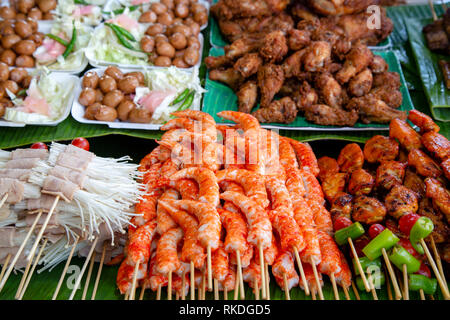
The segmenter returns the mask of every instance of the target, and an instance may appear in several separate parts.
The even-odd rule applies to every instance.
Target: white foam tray
[[[61,116],[57,119],[53,121],[42,123],[20,123],[7,121],[1,118],[0,119],[0,127],[25,127],[26,125],[49,126],[55,126],[65,120],[69,115],[75,96],[75,91],[79,82],[79,77],[67,73],[55,72],[50,73],[50,77],[54,79],[60,83],[67,83],[71,82],[73,85],[73,89],[71,93],[67,99],[67,102],[64,108]]]
[[[92,120],[84,119],[85,107],[78,102],[78,98],[82,90],[81,84],[82,82],[82,78],[79,78],[78,83],[75,90],[75,98],[73,102],[71,114],[75,120],[81,123],[90,124],[101,124],[108,125],[108,127],[115,129],[130,129],[153,130],[159,130],[162,124],[147,124],[139,123],[123,122],[119,120],[112,122]],[[200,110],[200,105],[201,95],[200,97],[196,95],[193,102],[191,109],[194,110]],[[145,71],[145,68],[120,68],[125,73],[135,71]],[[95,71],[99,76],[102,76],[106,68],[95,68],[88,71]]]

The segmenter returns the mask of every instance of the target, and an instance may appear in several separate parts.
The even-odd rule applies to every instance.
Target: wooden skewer
[[[241,299],[245,299],[242,297],[245,297],[244,287],[243,280],[242,271],[242,267],[241,263],[240,254],[239,250],[236,250],[237,269],[237,271],[239,274],[239,283],[240,295]]]
[[[190,264],[190,298],[191,300],[195,300],[195,269],[193,261],[191,261]]]
[[[39,262],[41,256],[45,248],[48,241],[48,239],[45,239],[44,243],[39,251],[39,252],[35,260],[24,285],[19,297],[17,298],[21,301],[23,297],[29,284],[34,272],[36,267]]]
[[[311,261],[310,261],[313,271],[313,272],[318,289],[318,293],[319,297],[320,300],[324,300],[324,298],[318,274],[317,268],[311,257]]]
[[[436,260],[436,264],[440,273],[442,279],[446,287],[448,287],[443,268],[441,259],[435,243],[434,238],[431,234],[430,239],[431,237],[431,246],[434,256]]]
[[[144,285],[141,289],[140,296],[139,295],[139,300],[143,300],[146,289],[146,288]]]
[[[236,272],[236,277],[234,291],[234,295],[233,299],[236,300],[238,300],[239,296],[239,283],[240,279],[239,278],[239,273],[237,269]]]
[[[206,294],[206,274],[205,270],[203,270],[202,279],[202,285],[201,296],[201,300],[205,300]]]
[[[268,263],[265,263],[265,282],[266,286],[267,300],[270,300],[270,278],[268,266]]]
[[[442,279],[440,274],[427,246],[424,240],[422,238],[420,241],[429,262],[434,272],[442,292],[445,300],[449,300],[450,299],[450,295],[447,287]]]
[[[435,11],[434,6],[433,0],[428,0],[429,5],[432,13],[433,19],[435,22],[438,18]]]
[[[175,300],[179,300],[180,298],[180,296],[178,292],[176,292]]]
[[[208,280],[208,290],[211,291],[212,291],[212,274],[211,257],[211,248],[209,244],[208,243],[207,250],[207,256]]]
[[[261,293],[262,299],[266,299],[267,296],[266,291],[264,272],[264,256],[263,249],[261,244],[258,245],[259,249],[260,266],[261,282]]]
[[[352,285],[352,289],[354,293],[357,300],[361,300],[359,294],[358,290],[353,280],[351,281]]]
[[[371,273],[368,268],[367,272],[368,274],[368,278],[369,284],[371,288],[371,292],[374,299],[374,300],[378,300],[378,297],[372,280]]]
[[[161,284],[159,284],[157,288],[157,291],[156,300],[160,300],[161,298]]]
[[[185,300],[186,294],[185,290],[186,282],[186,275],[185,271],[183,271],[182,276],[182,289],[181,300]]]
[[[172,271],[169,271],[168,276],[168,284],[167,293],[168,297],[167,295],[167,300],[172,300]]]
[[[57,297],[61,286],[63,281],[65,277],[65,275],[69,266],[76,247],[78,243],[79,239],[79,238],[78,234],[75,242],[76,243],[74,243],[70,252],[64,268],[58,283],[52,298],[52,300],[56,300]]]
[[[351,299],[349,295],[349,293],[347,287],[343,286],[342,287],[342,288],[344,292],[344,294],[346,298],[346,300],[351,300]]]
[[[92,273],[95,260],[96,252],[94,251],[92,256],[91,259],[85,284],[81,300],[85,300],[86,299],[87,291],[89,286],[90,280]]]
[[[215,300],[219,300],[219,284],[217,279],[212,280],[214,281],[214,298]]]
[[[129,300],[135,300],[135,296],[137,284],[137,277],[139,269],[140,261],[138,261],[135,266],[133,274],[132,285],[130,291]]]
[[[69,300],[73,300],[73,299],[82,279],[82,278],[87,267],[87,265],[94,251],[96,244],[98,240],[98,237],[96,237],[92,245],[85,262],[78,277],[76,281],[73,289],[71,294],[69,298]]]
[[[402,295],[398,285],[397,280],[395,275],[394,270],[391,264],[386,251],[385,248],[382,248],[382,253],[385,263],[387,267],[388,272],[392,281],[394,291],[396,300],[398,300],[402,298]]]
[[[365,288],[367,292],[370,292],[370,287],[368,283],[363,269],[360,262],[355,248],[353,242],[351,238],[349,238],[347,239],[351,249],[353,257],[355,261],[362,280]]]
[[[433,295],[431,293],[429,296],[430,300],[435,300]]]
[[[0,293],[3,288],[20,256],[25,246],[32,234],[42,214],[42,211],[39,211],[39,212],[35,219],[26,236],[24,240],[18,250],[7,270],[0,283]]]
[[[60,198],[59,194],[58,196],[56,196],[54,201],[40,230],[35,241],[31,250],[27,258],[28,261],[32,259],[32,257],[34,257],[37,247],[41,239],[54,212]]]
[[[290,295],[287,281],[287,277],[285,273],[283,274],[284,288],[286,300],[290,300]]]
[[[26,280],[26,279],[31,268],[32,264],[34,260],[34,256],[33,259],[29,260],[27,264],[23,274],[17,290],[16,292],[15,299],[18,299],[19,297]]]
[[[7,192],[0,201],[0,208],[2,207],[8,198],[9,194]]]
[[[388,298],[389,300],[393,300],[393,298],[391,288],[391,283],[387,275],[386,269],[384,269],[385,279],[386,277],[387,290]]]
[[[255,296],[255,300],[259,300],[260,299],[260,295],[259,290],[258,281],[256,277],[255,276],[254,284]]]
[[[330,277],[330,281],[331,281],[334,293],[335,298],[336,300],[340,300],[339,292],[337,286],[334,273],[331,273]]]
[[[312,300],[316,300],[316,292],[314,288],[311,289]]]
[[[421,300],[426,300],[425,295],[423,289],[420,289],[419,292]]]
[[[91,300],[95,300],[95,298],[102,271],[106,252],[106,242],[103,247],[102,254],[100,261],[99,267],[97,273],[96,279],[94,285],[93,294],[92,292]],[[145,291],[145,288],[143,288],[143,291]]]
[[[404,292],[403,296],[404,300],[409,300],[409,293],[408,282],[408,278],[407,267],[405,263],[402,267],[403,275],[403,284]]]
[[[126,292],[124,298],[124,300],[128,300],[129,296],[129,292]]]
[[[8,254],[2,268],[0,275],[0,281],[2,280],[5,273],[10,260],[12,256],[11,254]]]
[[[403,283],[402,281],[398,281],[400,289],[401,292],[405,291],[403,289]],[[400,277],[399,276],[401,277],[401,273],[400,275],[398,274],[402,272],[398,271],[400,270],[396,270],[395,275],[396,273],[396,277]]]
[[[224,289],[224,300],[228,300],[228,291],[226,287]]]
[[[297,248],[294,247],[294,253],[297,264],[299,269],[300,275],[303,285],[305,293],[307,296],[310,295],[310,292],[308,283],[305,275],[300,257]]]

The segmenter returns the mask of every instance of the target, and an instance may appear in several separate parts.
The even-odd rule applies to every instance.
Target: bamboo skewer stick
[[[41,256],[43,252],[48,241],[48,239],[45,239],[44,243],[39,251],[39,252],[35,260],[24,285],[18,298],[20,300],[22,300],[23,297],[30,282],[36,267],[39,262]]]
[[[435,243],[434,238],[431,234],[430,239],[431,237],[431,246],[434,256],[436,260],[436,264],[440,273],[442,279],[446,287],[447,287],[447,283],[444,272],[441,259]]]
[[[219,284],[217,279],[215,279],[213,280],[214,284],[214,298],[215,300],[219,300]]]
[[[339,292],[337,286],[334,273],[331,273],[330,277],[330,281],[331,281],[334,293],[335,298],[336,300],[340,300]]]
[[[429,5],[432,13],[433,19],[435,22],[438,18],[435,11],[434,6],[433,0],[428,0]]]
[[[102,271],[106,252],[106,244],[104,244],[100,261],[99,267],[97,273],[96,279],[94,285],[93,294],[92,292],[91,300],[95,300],[95,298]],[[144,289],[143,289],[144,291],[146,290]]]
[[[140,293],[139,300],[143,300],[146,289],[146,288],[147,287],[143,286]]]
[[[185,288],[186,284],[186,275],[185,271],[183,271],[182,276],[182,289],[181,300],[185,300],[186,296]]]
[[[420,289],[419,292],[421,300],[426,300],[425,295],[423,289]]]
[[[224,289],[224,300],[228,300],[228,291],[226,287]]]
[[[139,259],[135,266],[134,272],[133,273],[133,277],[132,284],[130,292],[129,300],[135,300],[136,287],[137,281],[137,276],[139,268],[140,263]]]
[[[374,299],[374,300],[378,300],[378,298],[375,287],[374,286],[371,275],[371,273],[368,269],[367,271],[368,275],[368,279],[370,287],[371,287],[371,292]]]
[[[361,300],[360,297],[358,290],[356,287],[356,286],[353,280],[351,280],[352,285],[352,289],[354,293],[357,300]]]
[[[392,281],[394,291],[396,300],[398,300],[402,298],[402,295],[400,290],[397,281],[394,271],[391,264],[386,251],[383,247],[382,249],[382,254],[386,264],[388,272]]]
[[[355,248],[353,242],[351,238],[349,238],[347,239],[350,246],[353,257],[354,258],[359,272],[365,288],[367,292],[370,292],[370,287],[368,283],[363,269],[360,262]]]
[[[312,300],[316,300],[316,292],[314,288],[312,289],[311,290]]]
[[[259,288],[258,284],[258,280],[255,276],[254,284],[255,296],[255,300],[259,300],[260,298]]]
[[[268,263],[265,263],[265,282],[266,286],[267,300],[270,300],[270,278],[268,266]]]
[[[266,290],[264,273],[264,256],[263,249],[261,244],[258,245],[260,262],[261,286],[261,293],[262,299],[266,299],[267,295],[266,294]]]
[[[24,240],[18,250],[7,270],[0,283],[0,293],[3,288],[20,256],[25,246],[32,234],[42,214],[42,211],[39,211],[39,212],[35,219],[26,236]]]
[[[10,260],[12,256],[11,254],[8,254],[2,268],[0,275],[0,281],[2,280],[5,273]]]
[[[168,281],[167,296],[167,300],[172,300],[172,271],[169,271],[168,276]]]
[[[442,292],[445,300],[449,300],[450,299],[450,295],[448,289],[448,288],[443,281],[434,261],[426,244],[424,240],[422,238],[420,241],[429,262],[434,272]]]
[[[318,289],[318,293],[319,297],[320,300],[324,300],[324,298],[318,274],[317,268],[315,264],[311,258],[311,261],[310,261],[313,271],[313,272]]]
[[[431,293],[429,296],[430,300],[435,300],[433,295]]]
[[[237,271],[239,275],[239,285],[241,300],[245,296],[244,289],[243,279],[242,272],[242,267],[241,263],[240,254],[239,250],[236,250],[237,269]]]
[[[85,262],[78,277],[76,281],[73,289],[71,294],[69,298],[69,300],[73,300],[73,299],[82,279],[84,273],[87,267],[87,265],[94,251],[96,244],[98,240],[98,237],[96,237],[92,245]]]
[[[15,299],[18,299],[19,297],[26,280],[26,279],[31,268],[32,264],[34,260],[34,256],[31,260],[29,260],[27,264],[23,274],[17,290],[16,292]]]
[[[195,300],[195,269],[193,261],[191,261],[190,264],[190,298],[191,300]]]
[[[236,277],[234,291],[234,295],[233,299],[236,300],[238,300],[239,296],[239,283],[240,279],[239,278],[239,273],[237,269],[236,272]]]
[[[161,298],[161,284],[159,284],[157,288],[157,291],[156,300],[160,300]]]
[[[202,285],[201,296],[201,300],[205,300],[206,294],[206,275],[207,277],[205,270],[203,270],[202,279]]]
[[[393,300],[393,298],[391,288],[391,283],[387,275],[386,269],[384,269],[384,272],[386,280],[387,290],[388,298],[389,300]]]
[[[409,295],[408,282],[408,278],[407,267],[405,263],[402,267],[403,277],[403,289],[404,287],[403,296],[404,300],[409,300]]]
[[[290,300],[290,295],[288,287],[287,278],[285,272],[283,275],[284,286],[285,296],[286,300]]]
[[[126,292],[125,295],[124,300],[128,300],[129,296],[129,292]]]
[[[342,287],[342,288],[344,292],[344,294],[346,298],[346,300],[351,300],[351,299],[349,295],[349,293],[347,287],[343,286]]]
[[[211,257],[211,248],[209,244],[208,243],[207,250],[207,259],[208,283],[208,290],[211,291],[212,291],[213,288],[211,287],[213,286],[212,281],[212,274]]]
[[[175,295],[175,300],[179,300],[180,298],[179,294],[177,291]]]
[[[8,198],[9,194],[7,192],[0,201],[0,208],[2,207]]]
[[[308,296],[310,293],[309,287],[306,278],[303,268],[302,264],[297,248],[294,247],[294,253],[297,264],[299,269],[300,275],[303,285],[305,293]]]
[[[60,195],[56,196],[54,201],[39,232],[36,238],[32,248],[28,256],[27,255],[27,260],[31,260],[31,259],[35,254],[35,252],[39,243],[52,216],[59,201],[60,197]]]
[[[85,284],[83,291],[82,298],[81,300],[85,300],[86,298],[87,293],[92,273],[95,260],[96,252],[94,251],[92,256],[91,259]]]
[[[63,281],[65,277],[65,275],[69,266],[76,247],[78,243],[79,239],[79,236],[77,236],[75,243],[74,243],[70,252],[64,268],[52,298],[52,300],[56,300],[57,297],[61,286]]]

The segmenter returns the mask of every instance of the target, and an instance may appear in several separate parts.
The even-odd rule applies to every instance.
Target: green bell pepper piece
[[[437,281],[435,278],[431,278],[431,279],[423,275],[417,274],[411,274],[409,277],[409,289],[413,291],[418,291],[421,289],[427,294],[433,294],[436,292],[437,286]]]
[[[370,260],[374,260],[382,255],[382,250],[383,248],[387,250],[394,246],[400,239],[396,236],[387,228],[382,231],[379,235],[370,241],[362,250],[362,251]]]
[[[335,232],[335,239],[337,244],[340,245],[347,243],[348,239],[348,238],[355,239],[359,238],[361,236],[365,233],[365,231],[363,227],[359,222],[356,222],[351,225],[345,228],[343,228]]]
[[[415,250],[420,254],[424,254],[424,251],[422,247],[419,243],[420,240],[426,238],[433,231],[434,227],[434,225],[432,221],[428,217],[422,216],[416,221],[410,231],[410,241]]]
[[[373,261],[366,257],[360,257],[359,259],[361,266],[363,270],[367,270],[369,266],[375,266],[381,269],[382,265],[381,259],[377,259],[373,260]],[[353,263],[353,266],[355,271],[355,275],[360,275],[359,268],[358,268],[356,263],[356,259],[352,259]]]
[[[412,273],[417,272],[420,268],[420,264],[422,263],[418,260],[412,255],[404,248],[400,246],[395,246],[397,247],[394,247],[390,255],[389,254],[389,259],[399,270],[403,270],[403,265],[407,265],[407,273]]]
[[[380,284],[379,285],[381,286],[385,284],[385,277],[383,273],[381,272],[377,272],[379,273],[374,273],[369,276],[374,284],[375,289],[377,289],[376,285]],[[366,291],[363,280],[362,279],[359,275],[356,279],[356,284],[359,290],[362,291]],[[366,279],[369,281],[369,278]]]

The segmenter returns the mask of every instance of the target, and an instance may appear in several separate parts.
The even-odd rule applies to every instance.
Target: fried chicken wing
[[[406,112],[400,110],[396,110],[391,108],[383,101],[377,98],[371,94],[369,94],[362,97],[352,98],[348,104],[347,103],[346,109],[354,109],[358,110],[360,118],[363,123],[369,123],[373,122],[382,123],[389,123],[395,119],[400,119],[405,120],[407,116]]]
[[[389,85],[390,86],[397,89],[400,88],[401,84],[400,80],[400,76],[398,73],[394,72],[387,71],[382,73],[374,74],[373,79],[373,88],[377,87]]]
[[[358,73],[364,69],[369,66],[373,58],[373,54],[367,46],[360,43],[356,43],[347,55],[344,64],[343,68],[336,74],[336,78],[341,84],[346,83],[354,76]]]
[[[444,160],[450,157],[450,142],[447,138],[440,134],[436,132],[432,131],[428,131],[421,136],[421,141],[424,146],[430,153],[433,157],[442,160]]]
[[[366,160],[370,163],[380,162],[385,161],[393,160],[397,157],[399,150],[399,146],[398,142],[394,139],[379,135],[376,135],[371,138],[365,143],[363,152]]]
[[[413,171],[412,170],[408,168],[406,170],[403,182],[403,185],[413,191],[418,195],[419,199],[424,197],[425,195],[425,184],[422,178]]]
[[[391,190],[385,198],[385,205],[388,213],[397,220],[401,218],[404,214],[411,213],[415,213],[418,209],[418,199],[416,194],[411,190],[401,185],[395,185]]]
[[[353,220],[356,221],[367,224],[372,224],[383,221],[386,214],[386,209],[384,205],[378,199],[371,197],[366,196],[362,195],[354,198],[352,216]]]
[[[237,71],[233,68],[229,68],[224,70],[218,69],[214,69],[210,71],[209,75],[210,79],[214,81],[218,81],[222,82],[226,84],[234,90],[238,90],[237,89],[243,81],[244,80],[239,72]]]
[[[331,47],[329,43],[324,41],[313,41],[307,49],[303,57],[304,70],[311,72],[316,72],[321,70],[324,66],[330,62],[331,56]]]
[[[450,158],[447,159],[441,163],[441,166],[443,170],[445,176],[449,181],[450,179]]]
[[[395,119],[390,122],[389,130],[389,134],[391,138],[397,139],[404,148],[409,151],[413,149],[419,149],[422,147],[421,138],[420,136],[405,120]]]
[[[284,57],[287,53],[289,49],[287,44],[287,40],[283,32],[279,31],[273,31],[265,36],[264,40],[259,50],[260,55],[262,56],[264,60],[270,63],[280,62]]]
[[[414,149],[409,152],[408,157],[408,165],[416,168],[416,172],[425,177],[431,177],[435,178],[442,175],[442,170],[438,163],[437,163],[422,151],[418,149]]]
[[[358,144],[354,143],[350,143],[345,146],[341,151],[338,157],[337,162],[342,172],[350,173],[354,171],[362,168],[364,163],[364,157],[363,152]]]
[[[302,62],[302,58],[306,50],[299,50],[294,53],[285,59],[282,65],[283,71],[286,78],[297,76],[301,74]]]
[[[332,75],[327,73],[321,73],[316,77],[315,82],[315,86],[319,91],[319,102],[322,102],[327,105],[331,107],[337,108],[341,106],[345,102],[346,98],[344,91],[340,85]]]
[[[385,86],[381,86],[373,88],[370,92],[374,97],[384,102],[390,107],[394,109],[396,109],[400,107],[403,101],[403,98],[401,92],[397,89],[394,88],[389,85],[383,85]]]
[[[260,90],[261,96],[260,103],[261,107],[265,107],[269,106],[273,99],[276,93],[278,93],[282,86],[284,81],[284,74],[281,66],[272,64],[265,64],[259,68],[257,75],[258,86]]]
[[[354,126],[358,119],[358,114],[355,110],[347,111],[337,108],[333,108],[323,104],[313,104],[315,105],[305,106],[303,108],[305,115],[306,120],[316,124],[328,126]]]
[[[261,40],[257,40],[243,37],[243,38],[238,39],[229,45],[225,46],[224,50],[226,58],[233,60],[242,56],[246,54],[246,53],[250,53],[255,51],[258,50],[261,45]]]
[[[304,48],[306,46],[311,42],[310,36],[310,32],[306,30],[291,29],[288,33],[288,46],[290,50],[297,51]]]
[[[259,122],[264,123],[272,122],[281,123],[290,123],[294,121],[297,115],[298,110],[296,105],[294,101],[289,97],[284,97],[279,100],[274,101],[267,107],[261,108],[252,113],[253,116],[257,118]]]
[[[450,193],[437,179],[431,178],[425,178],[426,190],[426,196],[433,199],[433,201],[439,209],[446,217],[447,223],[450,223]]]
[[[350,80],[348,86],[348,90],[350,94],[354,96],[359,97],[366,95],[370,90],[372,86],[373,79],[372,72],[368,67],[357,74],[352,78]]]
[[[348,184],[348,191],[353,195],[357,196],[362,195],[366,195],[370,194],[373,188],[375,181],[373,177],[370,173],[363,169],[358,169],[353,171],[350,177]]]
[[[376,185],[385,189],[388,190],[392,189],[395,185],[401,185],[405,174],[406,164],[396,161],[382,161],[378,167],[376,173]]]
[[[377,0],[348,0],[344,1],[322,0],[307,0],[308,6],[318,13],[327,16],[343,15],[347,15],[357,13],[362,11],[372,4],[377,4]]]
[[[409,113],[408,118],[411,122],[420,128],[420,130],[421,134],[422,134],[429,131],[438,132],[439,132],[440,128],[433,120],[431,117],[419,111],[415,110],[411,110]]]
[[[205,63],[208,69],[214,69],[230,67],[232,64],[233,63],[232,60],[231,60],[225,56],[220,56],[216,57],[210,56],[205,58]]]
[[[347,174],[345,173],[338,173],[331,175],[327,175],[323,181],[322,182],[322,187],[324,194],[326,198],[329,202],[333,202],[333,200],[338,193],[344,191],[346,182],[346,178]]]
[[[300,92],[299,99],[295,102],[297,102],[297,106],[299,110],[304,110],[304,109],[313,105],[317,104],[318,99],[318,95],[315,89],[311,87],[311,86],[308,82],[304,81],[303,81],[300,87]]]
[[[388,71],[388,65],[386,61],[380,56],[378,55],[374,55],[373,59],[369,66],[369,67],[372,71],[374,74],[378,74],[383,73]]]
[[[236,93],[238,100],[238,111],[246,113],[250,113],[253,108],[257,103],[258,92],[258,88],[256,82],[257,81],[247,81],[242,85]]]
[[[262,60],[258,53],[247,53],[236,61],[234,64],[234,69],[238,71],[239,71],[243,78],[247,78],[253,75],[254,74],[256,74],[263,61]]]

